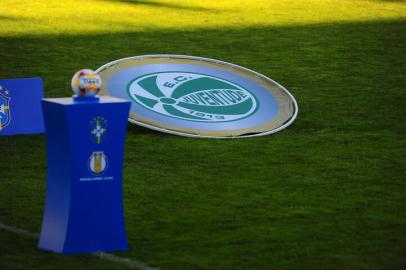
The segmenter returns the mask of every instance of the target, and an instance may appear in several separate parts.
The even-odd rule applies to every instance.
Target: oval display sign
[[[188,56],[166,55],[148,55],[122,59],[106,64],[97,70],[103,81],[101,94],[114,96],[132,101],[132,106],[129,118],[130,122],[146,127],[173,134],[194,137],[226,138],[259,136],[274,133],[290,125],[296,117],[298,110],[295,99],[285,88],[263,75],[239,66],[217,60]]]

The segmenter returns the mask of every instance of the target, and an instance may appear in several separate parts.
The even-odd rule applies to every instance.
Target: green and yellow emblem
[[[205,74],[184,72],[159,72],[142,76],[130,82],[127,87],[129,96],[138,104],[148,109],[160,114],[171,117],[191,121],[214,122],[223,122],[240,120],[253,114],[260,107],[257,98],[248,90],[234,83],[220,78]]]
[[[9,125],[11,121],[10,104],[9,90],[4,88],[0,84],[0,131]]]
[[[89,127],[90,125],[90,133],[93,140],[94,141],[98,144],[99,144],[104,140],[107,130],[107,120],[104,118],[99,116],[94,118],[90,121]]]

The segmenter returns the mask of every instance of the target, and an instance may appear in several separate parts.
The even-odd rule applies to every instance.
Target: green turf
[[[132,126],[128,128],[124,174],[124,186],[126,221],[130,250],[116,255],[137,260],[165,270],[186,269],[406,269],[406,118],[406,103],[404,95],[406,79],[406,4],[402,1],[207,1],[91,1],[84,3],[72,1],[16,1],[2,0],[0,4],[0,78],[40,76],[44,79],[46,97],[69,96],[69,81],[76,70],[87,67],[95,68],[114,59],[136,55],[162,53],[185,54],[215,58],[245,66],[271,77],[288,88],[297,99],[300,109],[298,118],[294,125],[275,135],[251,139],[229,140],[192,139],[163,134]],[[0,137],[0,222],[38,233],[42,219],[46,178],[46,161],[44,135]],[[123,269],[119,265],[88,256],[64,256],[37,251],[35,239],[0,231],[0,269]],[[95,7],[94,18],[82,16],[89,7]]]

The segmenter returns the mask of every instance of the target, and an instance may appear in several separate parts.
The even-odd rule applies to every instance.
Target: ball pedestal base
[[[78,102],[71,98],[43,99],[42,103],[45,122],[48,166],[48,173],[45,209],[39,244],[40,249],[61,253],[83,253],[101,251],[127,250],[128,246],[125,229],[122,194],[122,171],[126,128],[130,103],[124,100],[108,97],[99,97],[98,101]]]

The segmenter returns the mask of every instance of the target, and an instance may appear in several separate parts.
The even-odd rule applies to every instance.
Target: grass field
[[[180,1],[113,0],[73,1],[1,0],[0,5],[0,78],[40,76],[44,79],[46,97],[70,96],[69,81],[76,70],[86,67],[96,68],[115,59],[136,55],[167,53],[194,55],[219,59],[241,65],[265,74],[285,86],[297,99],[300,109],[297,121],[286,130],[273,136],[235,140],[190,139],[154,132],[137,126],[128,126],[124,174],[124,202],[130,250],[115,255],[140,261],[163,270],[216,269],[232,270],[305,269],[406,269],[406,102],[405,98],[406,74],[406,5],[405,1],[371,0]],[[37,233],[40,229],[45,198],[46,178],[46,160],[44,135],[0,137],[0,223]],[[105,261],[87,255],[65,256],[40,251],[36,248],[37,239],[0,230],[0,269],[124,269],[123,265]]]

